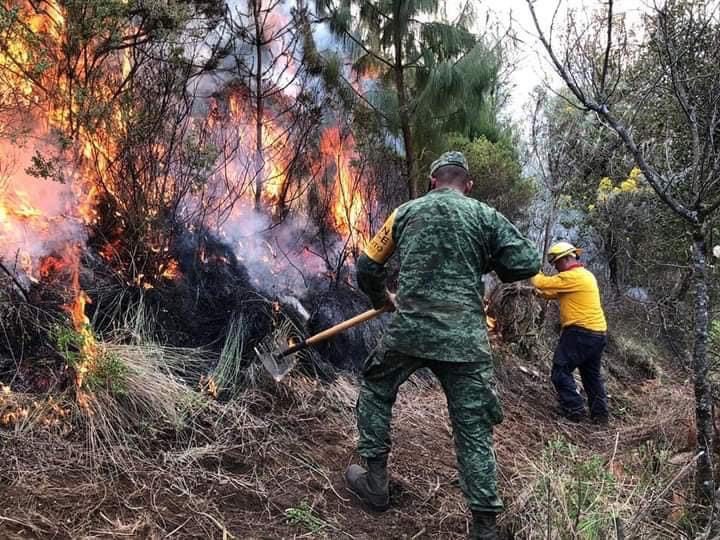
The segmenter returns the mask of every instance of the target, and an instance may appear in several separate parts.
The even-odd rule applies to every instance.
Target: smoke
[[[315,254],[314,239],[317,229],[302,216],[291,216],[279,223],[273,224],[271,216],[256,211],[246,204],[239,212],[235,212],[218,230],[219,237],[229,245],[249,273],[252,284],[268,296],[277,297],[284,295],[301,296],[307,287],[310,279],[328,270],[321,256]]]
[[[281,92],[287,96],[296,97],[302,89],[297,82],[302,50],[296,33],[292,27],[292,11],[297,4],[293,1],[275,0],[267,1],[257,0],[260,11],[258,29],[250,3],[246,0],[231,0],[226,3],[227,9],[227,19],[208,35],[199,48],[186,48],[186,57],[206,63],[213,55],[213,51],[223,50],[217,68],[191,80],[188,87],[190,94],[200,97],[209,97],[222,92],[227,85],[235,79],[249,83],[260,68],[265,85]],[[264,43],[259,60],[255,43],[258,34]]]
[[[193,121],[209,115],[211,98],[227,107],[216,133],[224,153],[219,159],[229,159],[228,168],[218,181],[222,187],[209,196],[221,199],[223,189],[228,189],[230,198],[240,197],[230,215],[216,221],[216,233],[229,245],[248,271],[255,286],[272,295],[289,294],[298,295],[307,288],[310,279],[329,270],[338,270],[335,261],[341,261],[348,244],[342,237],[356,232],[346,223],[335,239],[319,238],[317,219],[308,208],[298,208],[299,193],[289,193],[287,198],[297,202],[280,223],[272,216],[256,212],[251,203],[255,174],[265,174],[265,186],[282,185],[295,156],[287,154],[287,146],[301,144],[302,133],[294,141],[283,124],[293,124],[288,118],[273,118],[273,113],[292,115],[288,107],[295,91],[296,58],[301,52],[301,40],[285,28],[290,24],[295,3],[281,1],[262,6],[271,9],[264,18],[264,33],[274,37],[263,53],[263,66],[272,65],[271,69],[263,73],[264,79],[280,88],[279,95],[267,99],[263,143],[264,149],[263,166],[258,168],[254,137],[252,107],[245,92],[237,92],[237,82],[250,80],[240,72],[257,65],[256,51],[249,44],[253,36],[231,35],[234,23],[235,29],[252,27],[253,19],[245,1],[235,1],[228,4],[229,21],[220,24],[210,35],[198,40],[188,39],[185,54],[199,65],[211,60],[212,52],[228,44],[234,45],[215,70],[200,77],[191,78],[187,91],[199,98],[194,102]],[[63,253],[69,246],[84,244],[87,236],[80,207],[87,198],[70,183],[62,183],[25,173],[33,164],[33,156],[37,150],[48,155],[57,152],[49,137],[41,142],[41,135],[33,134],[38,147],[18,146],[16,141],[0,144],[0,257],[19,274],[36,277],[39,261],[46,255]],[[338,168],[336,182],[344,182],[341,193],[352,193],[351,174]],[[335,212],[356,215],[361,211],[361,202],[351,199],[339,211],[335,202]],[[316,25],[321,41],[336,43],[328,30]],[[273,208],[276,194],[264,193],[266,208]],[[72,177],[75,171],[69,166],[63,165],[62,175]],[[190,212],[199,203],[185,201]],[[297,179],[290,189],[299,189]],[[229,101],[231,97],[237,98],[234,107]],[[38,133],[44,131],[38,122]]]
[[[40,142],[34,147],[0,143],[0,221],[0,259],[25,281],[36,275],[39,261],[44,256],[61,253],[70,245],[84,244],[86,237],[85,229],[78,213],[79,198],[71,183],[64,183],[27,174],[27,170],[32,166],[35,152],[47,152],[47,144]]]
[[[343,45],[332,33],[327,23],[324,22],[313,26],[312,33],[316,47],[321,53],[325,53],[342,50]]]

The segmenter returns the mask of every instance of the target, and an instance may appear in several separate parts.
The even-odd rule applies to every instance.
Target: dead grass
[[[296,372],[278,385],[253,364],[241,376],[246,385],[229,401],[220,403],[197,391],[197,366],[208,361],[200,351],[168,349],[152,345],[108,345],[106,349],[128,366],[123,394],[96,393],[86,408],[67,395],[53,398],[13,394],[0,401],[0,411],[13,409],[10,402],[41,405],[11,429],[0,430],[0,527],[4,538],[130,538],[465,538],[469,526],[457,474],[450,426],[441,390],[426,377],[414,377],[400,393],[394,418],[392,470],[392,510],[380,515],[368,514],[355,504],[343,486],[342,471],[354,459],[356,380],[341,375],[324,383]],[[614,538],[620,525],[628,538],[679,538],[687,527],[686,498],[693,460],[687,424],[691,403],[690,388],[679,382],[653,380],[627,386],[612,380],[612,391],[626,406],[626,413],[606,429],[564,422],[552,412],[553,395],[541,367],[526,366],[506,353],[501,389],[507,417],[495,434],[503,498],[508,506],[500,524],[519,538]],[[68,412],[49,421],[43,421],[55,407]]]

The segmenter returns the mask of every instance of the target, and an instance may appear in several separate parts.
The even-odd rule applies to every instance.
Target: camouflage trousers
[[[388,350],[384,355],[373,355],[364,367],[363,376],[357,407],[357,419],[359,431],[358,453],[365,458],[387,455],[391,449],[390,426],[393,406],[400,386],[417,370],[425,367],[430,369],[439,380],[446,396],[453,432],[460,477],[461,488],[471,509],[488,512],[500,512],[503,506],[497,492],[495,455],[493,449],[493,426],[502,421],[502,410],[491,381],[493,368],[487,363],[465,363],[427,360]],[[434,403],[428,403],[428,407],[435,407]]]

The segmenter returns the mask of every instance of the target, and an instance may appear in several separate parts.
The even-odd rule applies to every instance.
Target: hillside
[[[232,400],[221,404],[190,388],[178,388],[165,379],[158,380],[160,394],[152,397],[163,407],[149,424],[128,425],[128,415],[104,402],[91,411],[61,400],[49,407],[40,396],[5,393],[0,400],[3,422],[11,411],[25,408],[29,414],[1,431],[2,477],[0,516],[3,538],[361,538],[464,538],[469,527],[457,479],[450,427],[441,390],[425,376],[415,376],[401,391],[394,418],[394,449],[391,459],[393,508],[384,514],[368,514],[353,501],[343,484],[342,471],[354,458],[355,431],[353,413],[358,384],[353,376],[339,374],[330,382],[322,382],[296,372],[277,385],[260,370],[253,370],[255,381]],[[617,526],[629,538],[680,538],[694,520],[686,513],[693,452],[691,389],[682,373],[669,371],[667,362],[657,359],[655,378],[630,354],[631,348],[615,340],[606,359],[613,420],[608,428],[567,422],[553,412],[554,400],[544,363],[530,364],[500,346],[499,384],[506,415],[495,436],[502,490],[507,509],[500,523],[514,538],[615,538]],[[142,399],[141,389],[127,388],[131,394],[115,405],[122,408]],[[108,433],[117,433],[123,423],[122,437],[109,442]],[[53,416],[53,408],[70,411],[65,417]]]

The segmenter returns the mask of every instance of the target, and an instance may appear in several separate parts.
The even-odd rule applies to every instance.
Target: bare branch
[[[607,33],[607,40],[600,83],[600,89],[604,96],[605,94],[606,80],[607,76],[609,61],[611,53],[612,45],[613,15],[613,0],[608,0]]]
[[[596,113],[600,119],[620,137],[642,171],[650,185],[660,198],[664,202],[677,214],[692,224],[697,224],[699,217],[697,212],[688,208],[666,191],[666,182],[658,171],[648,163],[643,152],[638,145],[630,132],[610,110],[607,103],[601,104],[589,97],[578,84],[566,66],[570,65],[568,56],[567,64],[561,63],[539,24],[532,0],[526,0],[536,29],[538,33],[538,37],[549,56],[557,72],[564,81],[572,93],[585,108]]]

